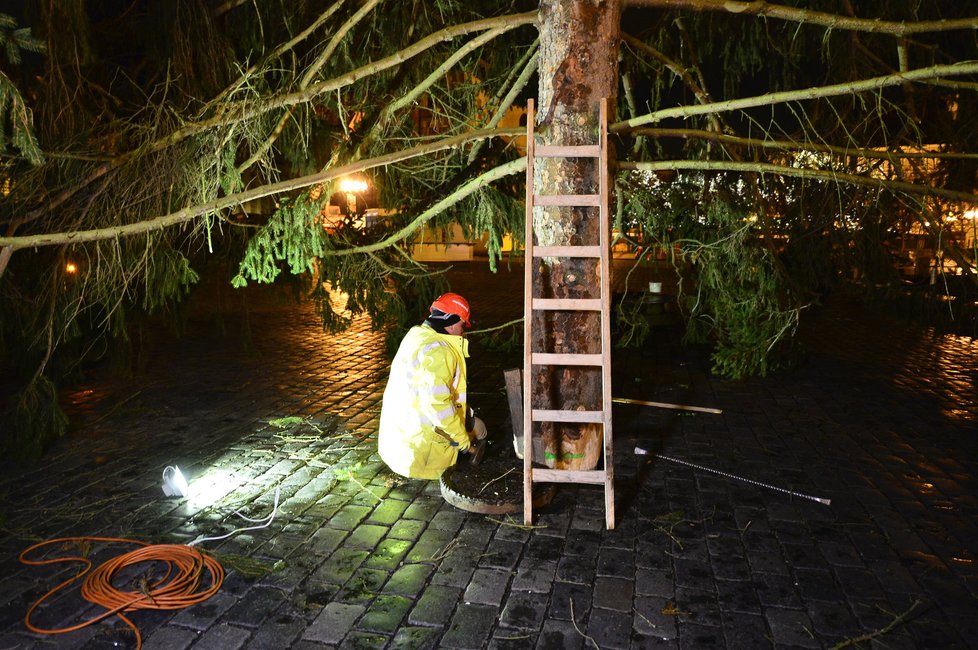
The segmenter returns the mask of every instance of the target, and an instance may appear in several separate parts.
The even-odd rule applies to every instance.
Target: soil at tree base
[[[467,456],[461,456],[456,466],[447,470],[442,477],[442,482],[453,491],[464,497],[494,505],[503,505],[511,503],[522,504],[523,494],[523,461],[512,455],[490,455],[493,451],[489,449],[481,464],[473,466]]]

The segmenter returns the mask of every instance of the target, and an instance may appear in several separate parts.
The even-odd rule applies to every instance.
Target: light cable
[[[269,517],[257,519],[249,518],[236,509],[235,514],[248,521],[259,525],[237,529],[225,535],[210,537],[200,537],[187,544],[149,544],[136,540],[121,538],[82,536],[51,539],[33,545],[21,552],[19,559],[23,564],[35,566],[77,561],[83,565],[79,572],[47,592],[31,606],[24,618],[25,626],[32,632],[43,634],[59,634],[76,631],[115,614],[135,633],[137,650],[141,647],[141,636],[138,628],[124,613],[145,609],[181,609],[207,600],[219,590],[226,574],[218,560],[194,547],[202,542],[222,540],[240,532],[268,527],[277,515],[280,496],[280,486],[275,489],[273,508]],[[81,596],[87,601],[105,608],[101,614],[76,624],[60,628],[39,627],[32,622],[32,615],[41,603],[83,577]],[[123,570],[144,563],[163,563],[167,567],[162,578],[152,582],[152,566],[147,567],[142,578],[129,584],[137,588],[128,591],[115,587],[113,582]],[[98,542],[133,544],[139,548],[106,561],[92,571],[93,563],[87,556],[92,544]],[[30,555],[59,544],[62,550],[75,546],[81,550],[79,555],[46,557],[34,560]],[[209,577],[209,585],[203,586],[205,571]]]
[[[238,528],[224,535],[208,537],[198,537],[186,545],[191,547],[206,541],[215,541],[222,540],[241,532],[260,529],[268,527],[272,522],[277,513],[279,502],[281,486],[277,486],[275,490],[272,513],[264,518],[254,519],[246,516],[238,510],[234,510],[236,514],[247,521],[258,524],[254,526]]]
[[[51,539],[36,544],[24,550],[18,558],[26,565],[43,565],[67,562],[80,562],[84,566],[77,574],[47,592],[30,607],[24,619],[26,627],[35,633],[58,634],[75,631],[115,614],[132,629],[137,641],[137,649],[141,647],[141,636],[137,627],[124,613],[145,609],[180,609],[207,600],[217,592],[223,582],[224,568],[212,557],[187,545],[167,544],[151,545],[132,539],[81,536]],[[32,614],[41,603],[84,576],[80,594],[88,601],[106,608],[105,612],[77,624],[61,628],[45,628],[35,625],[31,620]],[[92,570],[93,562],[85,555],[48,557],[33,559],[27,557],[34,551],[57,545],[63,548],[73,545],[85,550],[93,542],[136,544],[139,548],[111,559]],[[129,591],[114,587],[113,581],[121,570],[143,563],[165,563],[167,568],[162,578],[151,583],[148,569],[145,580]],[[204,571],[209,574],[210,584],[202,588]]]

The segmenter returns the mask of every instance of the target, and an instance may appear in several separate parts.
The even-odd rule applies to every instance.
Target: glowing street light
[[[344,178],[339,182],[339,187],[342,192],[355,194],[365,192],[368,188],[367,182],[363,180],[351,178]]]
[[[361,196],[368,190],[368,184],[364,179],[360,178],[347,177],[340,180],[339,185],[340,191],[345,194],[348,214],[352,217],[359,214],[359,205],[362,201]]]

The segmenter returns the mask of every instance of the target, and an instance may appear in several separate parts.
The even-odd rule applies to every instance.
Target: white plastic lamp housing
[[[189,486],[187,481],[177,466],[167,466],[163,471],[163,482],[162,489],[166,497],[176,496],[181,497],[187,497],[189,493]]]

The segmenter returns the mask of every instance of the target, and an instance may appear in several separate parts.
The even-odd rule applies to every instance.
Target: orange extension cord
[[[66,562],[80,562],[85,566],[79,573],[49,591],[32,605],[24,619],[26,627],[33,632],[45,634],[60,634],[77,630],[115,614],[132,629],[136,637],[137,649],[141,647],[141,636],[137,627],[124,613],[144,609],[170,610],[183,608],[205,601],[218,591],[224,579],[224,568],[213,558],[190,546],[169,544],[151,545],[136,540],[98,537],[69,537],[43,541],[26,549],[18,556],[21,562],[28,565],[42,565]],[[53,629],[39,628],[31,623],[31,615],[40,604],[57,592],[88,574],[81,588],[81,596],[92,603],[105,607],[107,611],[91,619],[69,627]],[[112,542],[138,545],[140,548],[108,560],[92,571],[92,562],[86,557],[80,556],[28,559],[28,555],[38,549],[58,544],[64,548],[74,544],[82,548],[93,542]],[[151,584],[146,584],[133,591],[122,591],[112,585],[113,579],[120,570],[145,562],[158,562],[167,565],[166,575]],[[205,569],[210,573],[210,586],[201,590],[202,577]]]

